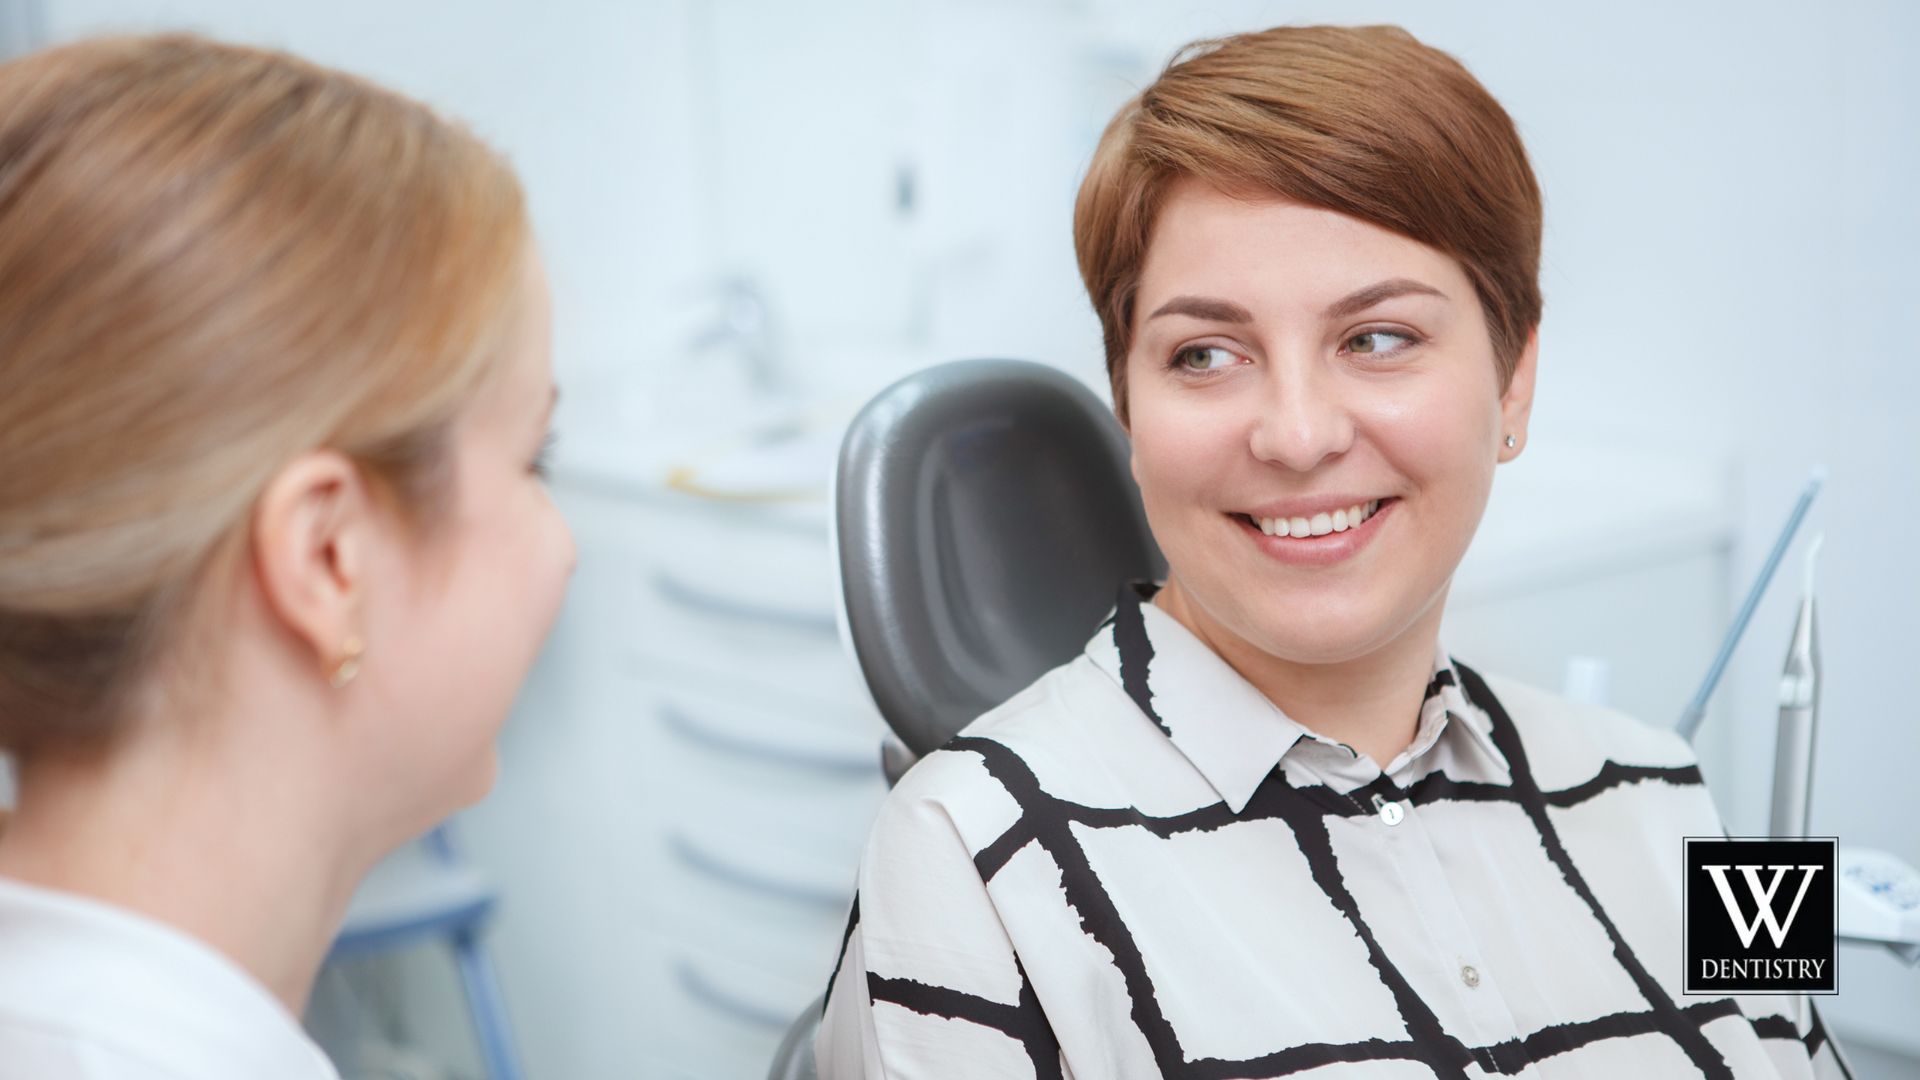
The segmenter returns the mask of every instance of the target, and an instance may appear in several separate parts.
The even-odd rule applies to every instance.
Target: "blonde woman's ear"
[[[351,655],[342,657],[343,643],[362,641],[361,615],[375,549],[388,525],[362,474],[347,456],[329,448],[302,453],[274,475],[254,511],[251,551],[255,572],[265,605],[289,631],[313,650],[316,677],[338,682],[343,662],[357,663],[359,650],[343,646]]]

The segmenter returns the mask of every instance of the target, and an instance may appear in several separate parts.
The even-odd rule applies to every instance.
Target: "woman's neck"
[[[16,809],[0,838],[0,875],[105,901],[169,924],[214,947],[247,970],[298,1017],[357,881],[378,855],[346,843],[337,799],[327,798],[327,764],[291,745],[263,757],[260,742],[276,733],[248,730],[249,725],[197,725],[193,719],[169,718],[166,722],[145,724],[99,755],[31,760],[21,771]]]
[[[1365,655],[1335,663],[1297,663],[1267,653],[1212,617],[1181,585],[1176,576],[1156,595],[1154,603],[1202,640],[1289,717],[1315,733],[1350,746],[1385,768],[1414,741],[1437,646],[1443,603],[1438,602],[1392,640]]]

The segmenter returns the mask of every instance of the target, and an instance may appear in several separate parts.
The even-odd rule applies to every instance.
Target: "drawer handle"
[[[748,1001],[717,986],[698,971],[691,962],[681,959],[676,966],[677,980],[688,996],[722,1013],[752,1024],[775,1030],[785,1030],[797,1015],[789,1016],[776,1013],[771,1009]]]
[[[661,571],[654,576],[655,589],[666,599],[686,609],[734,620],[774,625],[837,639],[838,631],[834,616],[749,603],[715,595],[688,585]]]
[[[670,834],[669,843],[676,857],[689,867],[717,880],[756,892],[823,907],[836,911],[844,911],[851,900],[851,882],[847,889],[831,889],[814,884],[781,879],[741,865],[705,850],[686,836],[677,832]]]
[[[664,703],[657,708],[660,719],[669,730],[690,742],[744,757],[863,777],[880,773],[879,751],[855,754],[852,750],[813,749],[758,740],[727,731],[673,705]]]

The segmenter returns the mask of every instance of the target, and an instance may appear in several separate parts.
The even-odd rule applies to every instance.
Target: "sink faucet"
[[[751,280],[737,276],[726,280],[721,285],[718,318],[694,338],[693,347],[697,353],[724,347],[739,356],[756,391],[770,395],[786,389],[787,381],[781,366],[772,320],[763,293]]]

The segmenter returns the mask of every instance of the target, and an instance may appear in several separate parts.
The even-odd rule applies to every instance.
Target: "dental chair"
[[[953,737],[963,726],[1079,653],[1113,608],[1118,588],[1129,581],[1163,577],[1166,567],[1150,535],[1129,464],[1130,445],[1109,407],[1071,376],[1039,364],[1005,359],[947,363],[905,378],[875,397],[852,422],[842,445],[835,481],[834,523],[844,629],[874,701],[897,739],[885,752],[890,779]],[[813,1046],[825,1001],[821,998],[804,1010],[777,1050],[769,1080],[813,1080]]]

